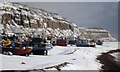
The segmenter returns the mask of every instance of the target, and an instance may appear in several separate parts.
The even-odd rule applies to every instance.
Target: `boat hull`
[[[15,55],[22,55],[29,54],[32,50],[32,48],[24,48],[26,49],[18,48],[2,48],[2,53],[6,52],[10,52]]]
[[[62,46],[67,46],[67,43],[58,43],[55,45]]]
[[[89,47],[91,45],[87,44],[76,44],[77,47]]]

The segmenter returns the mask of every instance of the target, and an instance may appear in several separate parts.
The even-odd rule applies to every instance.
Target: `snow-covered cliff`
[[[30,8],[24,5],[19,4],[15,3],[4,2],[0,2],[0,28],[1,26],[0,30],[5,29],[7,33],[11,32],[20,33],[31,33],[33,32],[39,34],[43,33],[43,30],[45,30],[46,34],[54,34],[58,36],[66,36],[73,35],[73,34],[77,36],[79,35],[79,31],[76,24],[71,22],[68,20],[55,13],[51,13],[41,9],[34,8]]]
[[[62,17],[59,15],[55,13],[51,13],[42,9],[27,7],[29,6],[19,4],[17,3],[4,2],[0,2],[0,35],[3,31],[3,28],[6,33],[18,33],[33,34],[33,33],[37,35],[41,35],[43,34],[48,35],[52,34],[58,37],[66,37],[71,36],[71,35],[75,37],[79,36],[83,36],[87,38],[91,38],[88,36],[90,36],[89,31],[91,31],[90,29],[78,27],[75,23],[71,22],[67,19]],[[108,31],[105,30],[105,32],[109,35],[104,35],[99,38],[101,38],[106,37],[104,38],[109,38],[111,37]],[[100,30],[96,30],[99,32],[100,32]],[[94,34],[92,33],[91,33],[92,35]],[[97,34],[96,31],[95,33]]]

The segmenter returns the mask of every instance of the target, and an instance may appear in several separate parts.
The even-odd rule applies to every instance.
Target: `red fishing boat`
[[[55,38],[51,39],[51,43],[54,45],[63,46],[67,46],[67,44],[68,44],[66,39],[53,39]]]
[[[27,45],[27,43],[22,43],[18,42],[20,43],[16,42],[11,42],[10,44],[10,40],[9,42],[3,45],[2,49],[2,53],[11,52],[12,54],[19,55],[24,55],[29,54],[32,50],[33,48]],[[9,44],[8,45],[8,43],[9,43]],[[7,45],[7,46],[6,47],[6,45]]]

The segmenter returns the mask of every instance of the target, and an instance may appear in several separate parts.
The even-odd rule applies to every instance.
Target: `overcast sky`
[[[117,38],[118,36],[118,3],[116,2],[23,2],[20,4],[24,4],[30,6],[28,7],[33,7],[42,9],[46,10],[50,12],[57,13],[63,17],[67,18],[68,19],[73,22],[75,22],[78,26],[89,27],[94,27],[103,28],[107,30],[111,33],[113,37]]]
[[[116,2],[120,1],[120,0],[0,0],[0,1],[4,1],[15,2]]]

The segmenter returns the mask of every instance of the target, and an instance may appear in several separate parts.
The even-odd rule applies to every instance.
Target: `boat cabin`
[[[89,47],[89,43],[88,40],[81,40],[77,41],[76,47],[77,46],[88,47]]]
[[[58,39],[52,38],[51,40],[51,44],[61,46],[67,46],[67,40],[65,39]]]

